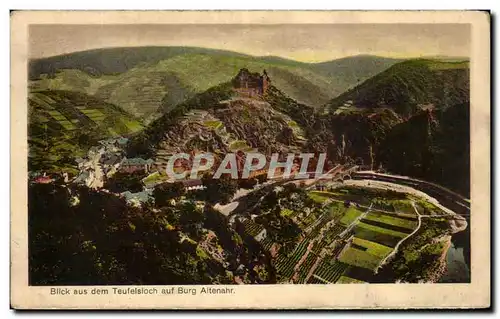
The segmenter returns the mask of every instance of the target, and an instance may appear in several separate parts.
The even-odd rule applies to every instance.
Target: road
[[[366,187],[371,188],[375,188],[400,192],[407,193],[413,195],[417,197],[423,198],[430,202],[448,214],[454,216],[461,216],[448,208],[444,206],[435,198],[421,191],[415,189],[411,187],[394,183],[380,181],[368,180],[348,180],[344,182],[345,185]]]
[[[445,206],[449,208],[456,213],[464,215],[470,215],[470,200],[461,195],[450,190],[442,186],[433,183],[404,176],[377,173],[372,171],[358,171],[353,175],[353,179],[373,180],[377,181],[393,183],[395,184],[408,186],[412,188],[423,192],[439,200]]]

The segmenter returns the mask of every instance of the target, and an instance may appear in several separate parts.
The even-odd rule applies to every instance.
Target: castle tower
[[[262,83],[262,94],[265,94],[268,88],[269,88],[270,82],[271,82],[269,77],[265,69],[263,70]]]
[[[233,89],[241,94],[241,95],[249,97],[261,95],[265,94],[270,84],[270,80],[267,74],[266,70],[264,70],[263,75],[256,73],[250,73],[248,69],[244,68],[239,71],[236,77],[232,79]]]

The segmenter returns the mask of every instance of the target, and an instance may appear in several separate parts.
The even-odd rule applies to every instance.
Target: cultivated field
[[[326,191],[308,191],[304,196],[312,203],[313,207],[297,209],[291,206],[297,205],[296,200],[280,201],[286,205],[281,208],[279,215],[294,221],[302,231],[301,238],[288,253],[280,253],[275,257],[276,277],[278,282],[309,283],[358,283],[369,282],[382,260],[392,252],[397,243],[408,236],[417,226],[418,220],[410,198],[398,194],[351,187],[343,187]],[[255,237],[263,228],[256,225],[246,225],[248,233]],[[267,238],[260,243],[267,248],[273,246],[272,240]],[[421,205],[420,209],[429,211],[433,207]]]

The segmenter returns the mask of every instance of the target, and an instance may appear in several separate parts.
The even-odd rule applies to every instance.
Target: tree
[[[241,179],[238,181],[238,185],[240,188],[249,189],[253,189],[254,187],[258,182],[256,178],[251,178],[247,179]]]
[[[107,180],[104,187],[109,190],[116,193],[120,193],[124,192],[129,191],[133,193],[140,192],[143,190],[142,178],[144,177],[144,173],[140,172],[126,173],[128,172],[118,172],[112,176],[109,180]]]
[[[180,182],[176,182],[174,183],[164,183],[156,186],[153,191],[153,196],[155,200],[155,204],[157,207],[168,206],[171,199],[179,198],[185,194],[185,190],[184,185]]]
[[[201,231],[203,224],[204,218],[203,214],[193,203],[187,202],[181,208],[179,214],[179,222],[181,229],[191,236],[192,239],[199,240],[201,236]]]
[[[258,179],[259,184],[262,184],[267,181],[267,174],[263,174],[256,176],[257,181]]]
[[[229,176],[225,175],[218,179],[214,179],[206,175],[202,177],[203,184],[206,188],[205,192],[206,192],[207,201],[211,203],[218,203],[225,204],[229,203],[232,198],[238,189],[238,185],[236,180],[230,178]]]
[[[262,201],[261,205],[261,209],[265,211],[268,210],[275,209],[273,208],[279,207],[279,198],[278,194],[274,191],[272,191],[267,195],[266,195]]]

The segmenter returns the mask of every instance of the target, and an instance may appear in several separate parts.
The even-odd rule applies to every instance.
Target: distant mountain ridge
[[[312,64],[312,68],[324,76],[332,76],[342,74],[346,77],[349,82],[358,84],[372,76],[388,68],[397,63],[404,61],[405,59],[390,58],[371,55],[356,55],[328,61]],[[379,71],[374,74],[371,72],[366,73],[366,70],[374,70]]]
[[[125,47],[94,49],[70,53],[43,58],[33,59],[29,61],[29,75],[30,79],[36,79],[42,74],[50,74],[62,69],[78,69],[93,75],[114,75],[125,72],[143,63],[156,63],[162,60],[185,54],[206,53],[237,56],[250,56],[248,55],[224,50],[208,49],[192,47],[167,47],[149,46],[147,47]]]
[[[235,52],[191,47],[131,47],[92,50],[33,60],[29,62],[30,86],[36,90],[59,89],[83,92],[120,106],[129,113],[144,118],[150,117],[172,108],[189,98],[219,84],[226,82],[241,68],[247,68],[253,72],[261,72],[265,68],[274,80],[274,85],[295,100],[313,106],[320,106],[359,82],[380,72],[399,60],[372,56],[352,57],[321,63],[305,63],[272,56],[257,57]]]
[[[142,47],[118,47],[86,50],[46,57],[29,59],[29,79],[37,79],[42,74],[50,74],[62,69],[78,69],[93,75],[114,75],[125,72],[141,64],[148,63],[154,63],[180,55],[189,54],[207,54],[211,55],[244,57],[264,61],[285,65],[310,66],[320,70],[324,68],[334,68],[337,66],[349,65],[352,61],[364,64],[379,60],[381,64],[393,62],[396,63],[405,60],[378,56],[374,55],[355,55],[327,61],[314,63],[302,62],[278,56],[255,56],[248,54],[227,50],[197,47],[177,46],[146,46]]]

